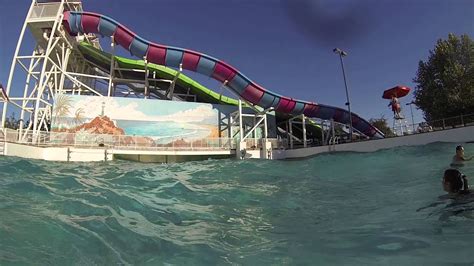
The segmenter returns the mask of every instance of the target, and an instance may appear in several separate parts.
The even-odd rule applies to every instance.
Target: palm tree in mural
[[[74,122],[75,126],[79,126],[83,124],[84,120],[84,116],[85,112],[83,108],[79,108],[75,111],[74,118]]]
[[[52,124],[59,126],[59,129],[61,129],[62,125],[61,123],[63,118],[69,114],[70,107],[71,109],[72,107],[71,102],[71,98],[66,95],[62,94],[57,96],[54,104],[53,115],[53,119],[54,123]]]

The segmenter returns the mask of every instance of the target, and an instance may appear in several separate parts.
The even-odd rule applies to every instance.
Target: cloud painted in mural
[[[52,131],[86,134],[100,134],[119,135],[142,136],[147,137],[146,142],[152,140],[156,143],[167,143],[175,141],[192,141],[209,138],[224,137],[228,135],[228,128],[222,124],[222,119],[227,118],[229,113],[236,110],[235,106],[214,105],[203,103],[169,101],[146,99],[122,98],[115,97],[111,98],[105,97],[70,95],[60,95],[54,103]]]
[[[86,118],[93,118],[101,115],[103,110],[105,115],[114,120],[154,121],[161,121],[163,122],[170,121],[178,123],[201,122],[206,121],[216,116],[217,112],[211,104],[198,104],[194,103],[180,104],[173,103],[166,101],[136,99],[116,98],[93,97],[84,98],[73,102],[71,110],[81,109],[86,110],[85,115]],[[152,104],[152,108],[148,107]],[[74,99],[75,96],[70,96]]]

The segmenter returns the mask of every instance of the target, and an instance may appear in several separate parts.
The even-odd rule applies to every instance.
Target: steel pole
[[[340,57],[340,59],[343,75],[345,87],[346,96],[346,100],[347,100],[346,104],[348,108],[349,115],[350,131],[350,142],[352,142],[353,132],[352,119],[352,115],[350,105],[349,95],[347,83],[345,71],[342,55],[342,53],[339,53]]]
[[[412,107],[412,104],[414,103],[411,102],[409,103],[410,107],[412,122],[413,133],[415,133],[414,118]]]

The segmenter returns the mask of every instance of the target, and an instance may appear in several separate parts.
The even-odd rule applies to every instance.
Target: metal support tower
[[[247,142],[250,141],[254,143],[255,148],[260,148],[264,150],[264,156],[268,159],[271,154],[271,144],[268,144],[268,127],[267,114],[275,109],[271,108],[263,110],[260,108],[242,99],[239,99],[238,111],[232,112],[229,119],[230,129],[230,138],[236,138],[238,143],[237,148],[237,157],[242,159],[246,156],[240,156],[240,154],[244,153],[244,155],[247,148]],[[251,112],[244,112],[243,105],[245,102],[247,108],[251,109]],[[258,137],[257,130],[261,129],[261,137]],[[233,127],[238,127],[238,130],[234,130]],[[257,142],[261,141],[261,143]]]
[[[82,11],[82,4],[77,1],[63,0],[55,2],[41,2],[33,0],[31,4],[21,30],[13,58],[6,86],[6,95],[10,98],[10,102],[3,103],[1,125],[4,127],[9,106],[20,109],[20,126],[19,139],[21,140],[22,133],[32,132],[36,137],[42,129],[48,131],[51,121],[53,100],[57,95],[73,91],[79,88],[87,87],[87,74],[91,69],[81,69],[86,66],[83,58],[74,48],[77,41],[66,33],[62,26],[63,14],[65,10]],[[24,37],[27,31],[31,32],[35,43],[28,45]],[[92,36],[77,36],[92,43]],[[23,89],[23,96],[12,96],[19,93]],[[24,51],[29,47],[33,47],[32,51]],[[13,81],[24,80],[23,83]],[[34,136],[30,141],[36,141]],[[25,125],[28,118],[29,122]]]
[[[69,35],[62,25],[64,11],[82,11],[82,2],[75,0],[63,0],[52,2],[33,0],[24,21],[13,58],[7,83],[5,89],[5,96],[10,100],[0,102],[3,108],[0,128],[4,126],[8,112],[15,108],[20,110],[20,128],[18,136],[19,141],[36,143],[42,132],[51,130],[52,119],[60,114],[53,114],[53,104],[59,104],[58,98],[65,94],[74,95],[92,95],[102,97],[127,96],[131,95],[138,96],[142,94],[144,98],[156,98],[172,100],[179,100],[197,96],[175,93],[175,87],[179,75],[182,71],[182,66],[173,80],[159,79],[154,72],[150,74],[150,63],[145,60],[145,69],[122,69],[115,58],[116,50],[113,36],[110,40],[111,55],[110,66],[105,67],[97,65],[85,58],[79,50],[78,46],[80,42],[87,42],[97,49],[102,50],[97,36],[93,34],[80,34],[74,37]],[[238,110],[229,117],[228,127],[232,137],[239,134],[238,141],[242,143],[253,137],[257,137],[257,130],[261,128],[261,141],[267,145],[268,141],[268,131],[267,114],[274,109],[264,110],[240,98]],[[145,76],[143,80],[130,79],[125,75],[126,71],[143,72]],[[32,33],[34,44],[24,37],[28,30]],[[156,83],[169,83],[168,89],[159,87]],[[221,86],[232,92],[226,80]],[[253,110],[251,113],[244,112],[242,105]],[[122,85],[129,87],[123,91]]]
[[[415,131],[411,131],[411,127],[410,127],[408,122],[402,112],[400,112],[400,116],[398,117],[393,116],[393,131],[396,135],[401,136],[405,135],[406,134],[410,134],[414,132]]]

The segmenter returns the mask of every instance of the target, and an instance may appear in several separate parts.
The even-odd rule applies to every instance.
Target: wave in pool
[[[130,264],[153,265],[167,264],[186,265],[242,264],[249,265],[275,264],[308,265],[346,264],[355,265],[473,264],[474,260],[472,249],[474,229],[474,200],[467,198],[460,201],[438,199],[442,194],[441,175],[449,165],[455,145],[439,143],[420,147],[404,147],[371,153],[340,153],[326,154],[303,160],[288,161],[232,160],[213,160],[175,164],[146,164],[118,161],[103,163],[62,163],[30,160],[0,156],[0,264]],[[461,168],[474,185],[474,162]],[[467,144],[465,150],[474,153],[474,144]]]

